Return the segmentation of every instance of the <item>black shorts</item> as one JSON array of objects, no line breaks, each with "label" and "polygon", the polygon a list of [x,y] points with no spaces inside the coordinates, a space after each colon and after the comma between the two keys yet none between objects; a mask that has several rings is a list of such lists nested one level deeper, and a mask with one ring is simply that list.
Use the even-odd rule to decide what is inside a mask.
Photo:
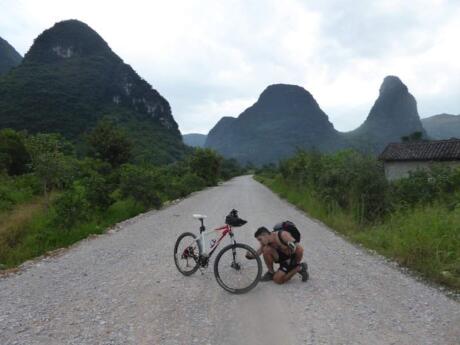
[{"label": "black shorts", "polygon": [[294,257],[291,257],[282,252],[278,252],[278,258],[277,263],[279,263],[279,270],[285,273],[287,273],[293,269],[295,269],[297,266],[296,262]]}]

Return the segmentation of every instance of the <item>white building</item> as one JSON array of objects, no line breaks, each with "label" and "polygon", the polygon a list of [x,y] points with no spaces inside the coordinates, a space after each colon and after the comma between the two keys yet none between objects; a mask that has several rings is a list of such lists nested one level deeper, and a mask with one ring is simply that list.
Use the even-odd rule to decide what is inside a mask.
[{"label": "white building", "polygon": [[384,162],[385,175],[388,180],[393,180],[408,176],[410,171],[425,169],[429,169],[431,165],[441,163],[453,167],[460,167],[460,139],[448,139],[450,140],[425,141],[394,143],[389,144],[379,156],[379,160]]}]

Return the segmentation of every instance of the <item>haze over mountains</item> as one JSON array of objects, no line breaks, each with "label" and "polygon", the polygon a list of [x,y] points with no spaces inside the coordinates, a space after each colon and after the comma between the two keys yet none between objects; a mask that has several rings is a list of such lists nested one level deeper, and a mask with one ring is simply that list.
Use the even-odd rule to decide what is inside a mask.
[{"label": "haze over mountains", "polygon": [[223,117],[209,133],[205,146],[215,149],[227,157],[234,158],[244,163],[251,162],[257,164],[271,163],[288,156],[298,149],[314,149],[324,152],[329,152],[345,148],[354,148],[371,153],[379,153],[389,142],[400,141],[401,137],[416,132],[421,132],[427,136],[420,120],[415,99],[397,76],[387,76],[381,86],[379,96],[364,123],[354,131],[343,133],[338,132],[329,121],[327,116],[320,108],[318,104],[310,93],[301,87],[293,85],[271,85],[262,93],[258,101],[236,118]]},{"label": "haze over mountains", "polygon": [[207,135],[196,133],[190,133],[188,134],[184,134],[182,137],[185,144],[192,147],[204,147]]},{"label": "haze over mountains", "polygon": [[422,119],[422,123],[428,134],[431,138],[435,139],[439,139],[460,138],[460,115],[444,114],[436,115]]},{"label": "haze over mountains", "polygon": [[171,161],[180,156],[185,148],[182,142],[178,126],[173,117],[169,103],[118,56],[114,53],[103,39],[87,25],[77,20],[67,20],[58,23],[38,36],[24,58],[21,64],[0,78],[0,128],[8,127],[19,130],[26,129],[30,132],[57,132],[77,142],[82,141],[82,136],[90,130],[104,117],[108,117],[122,126],[134,142],[136,156],[141,160],[164,162]]},{"label": "haze over mountains", "polygon": [[138,160],[162,163],[170,162],[182,156],[187,149],[182,140],[189,146],[213,148],[226,157],[234,158],[243,163],[263,164],[277,161],[290,155],[298,149],[314,149],[324,152],[332,152],[339,149],[352,148],[371,153],[378,153],[390,142],[400,141],[400,137],[421,131],[425,137],[440,139],[460,136],[460,116],[443,114],[420,120],[415,99],[401,80],[395,76],[387,76],[381,85],[379,95],[363,124],[353,131],[343,133],[336,130],[312,95],[301,86],[282,84],[269,85],[260,95],[256,103],[244,111],[237,117],[224,117],[212,128],[207,136],[200,134],[186,134],[181,136],[168,102],[115,53],[99,35],[87,25],[77,20],[67,20],[58,23],[38,36],[23,59],[8,42],[0,39],[0,128],[10,128],[32,132],[58,132],[84,147],[84,137],[102,118],[109,118],[125,130],[134,143],[134,151]]},{"label": "haze over mountains", "polygon": [[7,42],[7,41],[0,37],[0,76],[6,73],[14,67],[20,64],[22,60],[22,56],[16,51],[14,47]]},{"label": "haze over mountains", "polygon": [[344,140],[329,121],[327,116],[321,109],[311,94],[301,87],[293,85],[278,84],[269,86],[264,90],[255,104],[246,110],[237,119],[224,118],[210,131],[205,146],[213,148],[227,157],[234,158],[241,162],[251,162],[255,164],[262,164],[268,162],[276,161],[281,157],[285,157],[294,153],[297,148],[316,148],[322,151],[330,152],[345,146]]}]

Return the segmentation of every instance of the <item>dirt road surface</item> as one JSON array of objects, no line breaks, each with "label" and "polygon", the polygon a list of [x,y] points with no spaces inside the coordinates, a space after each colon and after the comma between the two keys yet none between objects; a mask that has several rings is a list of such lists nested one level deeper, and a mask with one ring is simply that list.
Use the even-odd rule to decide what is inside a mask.
[{"label": "dirt road surface", "polygon": [[[45,344],[49,345],[78,344],[221,345],[262,344],[271,345],[324,344],[411,344],[460,345],[460,304],[435,289],[415,280],[381,258],[356,247],[276,196],[249,176],[244,176],[199,193],[160,211],[153,211],[123,226],[120,231],[80,243],[62,255],[39,261],[20,273],[0,280],[0,344]],[[219,226],[231,208],[236,208],[249,223],[237,231],[237,240],[256,246],[252,233],[259,225],[271,226],[280,220],[291,219],[301,230],[312,279],[303,284],[298,276],[282,287],[271,283],[261,283],[247,295],[232,296],[217,285],[210,267],[203,276],[199,271],[193,277],[184,277],[175,269],[172,253],[175,240],[182,231],[197,231],[198,222],[190,217],[194,213],[208,214],[207,226]]]}]

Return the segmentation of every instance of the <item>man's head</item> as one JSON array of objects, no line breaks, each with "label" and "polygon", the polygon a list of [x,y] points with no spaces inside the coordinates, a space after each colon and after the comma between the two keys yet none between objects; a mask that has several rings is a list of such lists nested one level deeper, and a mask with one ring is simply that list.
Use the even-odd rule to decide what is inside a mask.
[{"label": "man's head", "polygon": [[258,228],[254,235],[255,238],[259,241],[262,246],[269,244],[270,235],[270,231],[266,228],[265,227],[261,227],[259,228]]}]

